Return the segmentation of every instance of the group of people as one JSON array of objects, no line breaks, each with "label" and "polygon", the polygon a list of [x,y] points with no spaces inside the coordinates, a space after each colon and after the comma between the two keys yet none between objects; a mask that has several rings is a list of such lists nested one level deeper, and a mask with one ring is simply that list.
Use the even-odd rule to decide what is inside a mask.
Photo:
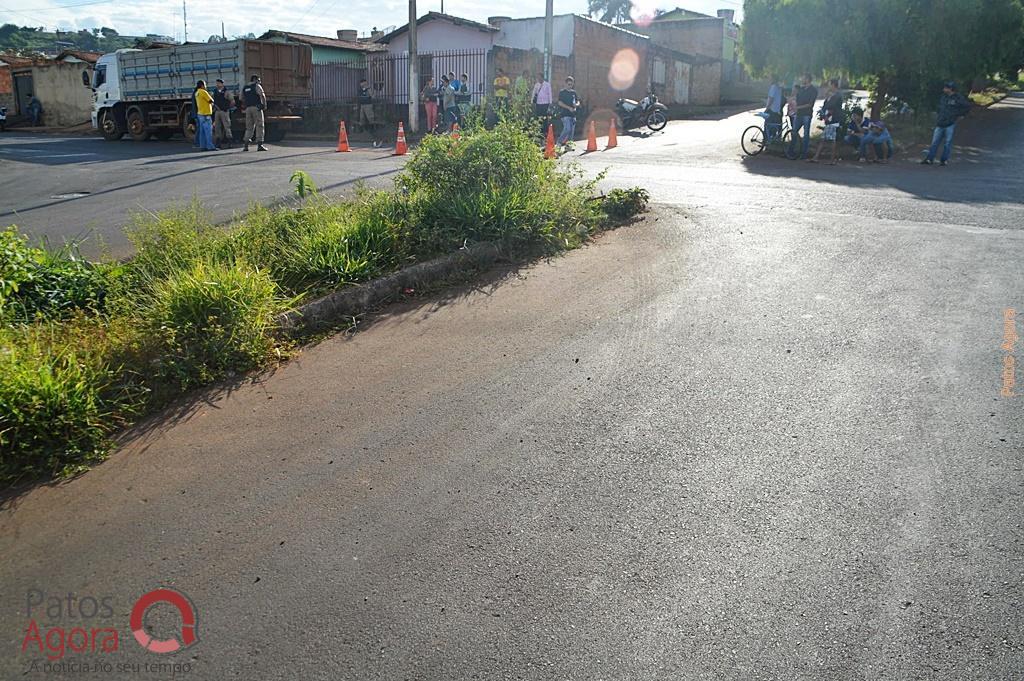
[{"label": "group of people", "polygon": [[[204,80],[197,81],[193,97],[193,109],[196,118],[195,123],[196,128],[195,144],[202,152],[230,148],[233,142],[230,113],[238,107],[238,97],[232,97],[222,79],[216,79],[213,94],[208,90]],[[246,124],[243,142],[243,151],[249,151],[250,144],[257,144],[257,151],[268,151],[264,144],[265,129],[264,112],[267,107],[267,100],[259,75],[252,75],[249,83],[242,89],[241,98]]]},{"label": "group of people", "polygon": [[[512,98],[529,99],[533,106],[534,114],[541,122],[541,134],[546,134],[548,125],[554,116],[561,120],[561,131],[557,144],[561,146],[568,144],[575,137],[576,116],[581,104],[574,87],[574,77],[567,77],[563,88],[559,91],[556,99],[551,85],[542,73],[538,73],[531,90],[529,71],[525,71],[513,81],[502,68],[497,68],[493,82],[493,111],[498,116],[509,110]],[[456,124],[463,125],[472,101],[468,74],[464,73],[458,78],[453,71],[441,76],[439,85],[431,76],[419,94],[426,114],[427,130],[434,132],[451,131]],[[368,114],[361,112],[360,120],[368,119],[372,123],[372,106]]]},{"label": "group of people", "polygon": [[[813,84],[811,74],[804,74],[799,82],[786,95],[778,78],[773,78],[766,103],[768,125],[781,132],[784,97],[785,101],[785,114],[790,120],[792,132],[788,156],[818,163],[822,150],[831,145],[831,163],[835,165],[840,159],[838,145],[842,142],[856,148],[859,163],[873,162],[886,163],[893,157],[894,143],[890,129],[882,118],[870,118],[862,107],[855,107],[850,110],[849,120],[845,120],[844,98],[838,79],[829,79],[822,105],[817,114],[825,129],[814,155],[810,156],[810,137],[819,91]],[[951,155],[953,135],[957,121],[968,113],[970,106],[968,100],[958,92],[955,82],[946,82],[938,106],[937,120],[930,148],[921,164],[933,164],[941,146],[940,165],[945,166]]]},{"label": "group of people", "polygon": [[[468,73],[462,73],[460,78],[453,71],[441,76],[440,84],[433,77],[429,77],[420,94],[420,99],[425,108],[428,130],[432,132],[440,131],[442,121],[445,129],[451,130],[456,124],[463,125],[470,108],[472,100]],[[443,121],[439,120],[439,115],[443,115]]]}]

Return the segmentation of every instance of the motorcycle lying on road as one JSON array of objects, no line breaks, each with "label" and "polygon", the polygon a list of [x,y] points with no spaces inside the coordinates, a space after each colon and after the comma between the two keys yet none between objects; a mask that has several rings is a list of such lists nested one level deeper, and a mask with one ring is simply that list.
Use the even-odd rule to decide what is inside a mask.
[{"label": "motorcycle lying on road", "polygon": [[651,91],[647,96],[638,102],[634,100],[621,98],[616,102],[616,111],[623,131],[646,126],[653,132],[658,132],[666,126],[668,121],[667,107],[658,101],[657,96]]}]

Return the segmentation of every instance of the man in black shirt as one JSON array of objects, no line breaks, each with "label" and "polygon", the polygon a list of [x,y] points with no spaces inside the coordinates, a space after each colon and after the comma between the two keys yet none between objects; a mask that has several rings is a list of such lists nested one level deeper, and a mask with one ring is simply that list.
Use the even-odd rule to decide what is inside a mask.
[{"label": "man in black shirt", "polygon": [[791,149],[795,152],[797,140],[803,130],[802,146],[799,158],[806,158],[809,151],[811,124],[812,123],[814,106],[818,95],[818,90],[811,83],[811,74],[805,74],[801,80],[801,86],[798,90],[796,99],[797,107],[796,115],[794,116]]},{"label": "man in black shirt", "polygon": [[214,139],[219,149],[222,144],[229,148],[231,147],[232,139],[230,116],[230,111],[232,107],[231,98],[222,79],[216,79],[216,88],[213,94],[214,110]]},{"label": "man in black shirt", "polygon": [[810,161],[817,162],[826,143],[831,142],[831,164],[839,162],[838,151],[839,130],[843,125],[843,103],[844,99],[842,94],[839,90],[839,79],[830,79],[828,89],[820,116],[825,127],[825,131],[820,141],[814,156]]},{"label": "man in black shirt", "polygon": [[574,138],[576,119],[576,113],[579,105],[579,101],[574,86],[574,80],[571,76],[566,78],[565,87],[559,92],[557,105],[559,114],[562,122],[562,131],[557,142],[558,146],[562,146]]}]

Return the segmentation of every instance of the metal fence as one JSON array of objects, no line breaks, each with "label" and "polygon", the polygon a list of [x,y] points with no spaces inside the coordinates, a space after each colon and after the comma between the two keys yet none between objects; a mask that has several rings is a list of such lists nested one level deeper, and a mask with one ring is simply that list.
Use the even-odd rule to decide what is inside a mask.
[{"label": "metal fence", "polygon": [[[313,64],[310,104],[354,104],[358,95],[360,79],[367,78],[375,101],[382,104],[403,105],[409,102],[408,64],[409,54],[372,54],[363,59],[351,62]],[[468,84],[473,104],[480,104],[486,92],[489,79],[487,50],[453,50],[418,54],[420,87],[432,76],[438,84],[442,75],[454,72],[458,78],[464,73],[468,75]]]}]

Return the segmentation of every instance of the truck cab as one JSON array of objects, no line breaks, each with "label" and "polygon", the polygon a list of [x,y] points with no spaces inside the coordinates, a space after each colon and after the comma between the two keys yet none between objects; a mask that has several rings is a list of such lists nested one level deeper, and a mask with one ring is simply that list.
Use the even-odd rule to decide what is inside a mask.
[{"label": "truck cab", "polygon": [[125,127],[121,88],[121,81],[117,53],[139,51],[127,49],[102,55],[97,61],[91,74],[88,70],[82,72],[83,84],[93,90],[93,101],[91,120],[93,128],[99,130],[106,139],[117,140],[124,135]]}]

